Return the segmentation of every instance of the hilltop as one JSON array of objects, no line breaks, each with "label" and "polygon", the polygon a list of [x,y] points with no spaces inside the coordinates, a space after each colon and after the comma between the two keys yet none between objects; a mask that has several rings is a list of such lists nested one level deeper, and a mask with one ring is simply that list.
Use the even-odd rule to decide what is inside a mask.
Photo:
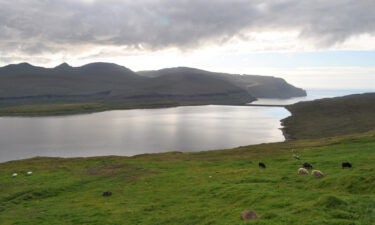
[{"label": "hilltop", "polygon": [[169,69],[158,71],[158,76],[144,76],[152,72],[134,72],[127,68],[116,64],[108,63],[91,63],[77,68],[64,63],[54,68],[46,68],[33,66],[27,63],[22,63],[5,66],[0,68],[0,107],[4,107],[28,105],[59,104],[106,104],[105,108],[116,107],[137,107],[137,105],[177,105],[228,104],[232,105],[243,104],[253,101],[258,97],[283,98],[307,95],[304,90],[296,88],[279,78],[260,76],[234,75],[213,73],[196,69],[171,70]]}]

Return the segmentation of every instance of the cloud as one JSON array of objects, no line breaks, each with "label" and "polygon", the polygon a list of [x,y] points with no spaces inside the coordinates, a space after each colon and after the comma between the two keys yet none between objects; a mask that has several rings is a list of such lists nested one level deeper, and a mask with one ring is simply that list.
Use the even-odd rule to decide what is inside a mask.
[{"label": "cloud", "polygon": [[192,49],[211,44],[222,45],[234,39],[252,42],[251,38],[246,38],[252,33],[275,32],[293,32],[298,34],[298,39],[311,43],[318,48],[327,48],[342,43],[351,38],[365,34],[370,36],[375,34],[375,15],[372,11],[375,7],[375,1],[371,0],[316,0],[312,1],[290,0],[160,0],[37,0],[0,0],[0,54],[6,54],[10,52],[28,55],[56,54],[60,52],[74,52],[85,51],[96,46],[106,46],[137,49],[150,51],[163,49],[172,47],[184,50]]}]

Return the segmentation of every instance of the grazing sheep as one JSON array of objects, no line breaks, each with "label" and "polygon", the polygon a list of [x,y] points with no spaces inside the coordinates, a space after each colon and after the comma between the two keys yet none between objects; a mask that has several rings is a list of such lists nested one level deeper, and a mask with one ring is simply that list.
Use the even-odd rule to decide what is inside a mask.
[{"label": "grazing sheep", "polygon": [[300,157],[297,155],[293,155],[293,158],[297,160],[300,160]]},{"label": "grazing sheep", "polygon": [[103,192],[102,196],[107,197],[111,196],[112,194],[112,192],[108,191],[104,192]]},{"label": "grazing sheep", "polygon": [[342,166],[343,170],[345,168],[352,168],[352,167],[351,163],[347,162],[342,162]]},{"label": "grazing sheep", "polygon": [[14,178],[18,176],[18,174],[17,173],[13,173],[12,176]]},{"label": "grazing sheep", "polygon": [[259,162],[259,164],[258,164],[260,168],[266,168],[266,166],[263,162]]},{"label": "grazing sheep", "polygon": [[298,170],[298,174],[301,175],[308,175],[309,173],[307,169],[303,168],[299,168]]},{"label": "grazing sheep", "polygon": [[312,165],[309,163],[303,163],[302,166],[303,168],[308,169],[313,169]]},{"label": "grazing sheep", "polygon": [[27,174],[28,175],[32,175],[32,171],[28,171]]},{"label": "grazing sheep", "polygon": [[313,170],[311,174],[316,177],[324,177],[325,176],[321,171],[317,170]]}]

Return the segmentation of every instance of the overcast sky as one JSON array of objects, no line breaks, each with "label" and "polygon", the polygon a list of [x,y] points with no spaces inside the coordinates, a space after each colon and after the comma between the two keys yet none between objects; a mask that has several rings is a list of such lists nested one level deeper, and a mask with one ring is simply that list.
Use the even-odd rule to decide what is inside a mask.
[{"label": "overcast sky", "polygon": [[65,61],[76,66],[91,62],[101,61],[114,62],[134,70],[153,69],[177,66],[187,66],[234,73],[258,73],[274,75],[282,73],[289,75],[301,73],[303,69],[320,71],[327,71],[323,68],[336,68],[338,73],[349,70],[358,73],[355,68],[370,76],[374,75],[375,61],[375,0],[369,0],[229,0],[5,0],[0,0],[0,65],[26,61],[33,64],[52,67]]}]

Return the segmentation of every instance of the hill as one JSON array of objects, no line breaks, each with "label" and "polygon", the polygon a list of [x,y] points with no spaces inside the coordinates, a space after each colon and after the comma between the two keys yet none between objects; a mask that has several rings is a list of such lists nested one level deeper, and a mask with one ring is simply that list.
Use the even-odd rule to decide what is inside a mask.
[{"label": "hill", "polygon": [[141,75],[147,77],[173,77],[171,76],[183,77],[192,75],[199,76],[205,76],[226,81],[246,91],[251,95],[257,98],[286,98],[306,96],[306,91],[300,88],[297,88],[289,84],[283,79],[270,76],[246,75],[231,74],[210,72],[193,68],[183,67],[178,67],[174,68],[170,68],[153,71],[141,71],[137,73]]},{"label": "hill", "polygon": [[300,102],[286,107],[293,115],[283,120],[282,120],[285,135],[290,139],[299,139],[316,138],[336,136],[354,133],[364,132],[375,129],[375,93],[367,93],[365,94],[358,94],[341,97],[321,99],[307,102]]},{"label": "hill", "polygon": [[[213,76],[211,72],[198,73],[186,71],[182,74],[167,74],[162,76],[152,77],[142,76],[125,67],[109,63],[93,63],[78,67],[72,67],[65,63],[53,68],[36,67],[26,63],[5,66],[0,68],[0,107],[28,105],[80,103],[93,103],[132,107],[140,104],[163,105],[184,105],[207,104],[242,104],[250,102],[265,95],[257,95],[238,84],[242,82],[234,82],[229,79],[224,79],[227,75]],[[274,86],[280,86],[279,92],[273,92],[268,86],[261,83],[251,83],[258,89],[268,93],[268,97],[282,97],[291,93],[295,88],[289,85],[284,81]],[[279,78],[264,77],[264,79],[275,81]],[[295,96],[302,94],[295,92]]]}]

